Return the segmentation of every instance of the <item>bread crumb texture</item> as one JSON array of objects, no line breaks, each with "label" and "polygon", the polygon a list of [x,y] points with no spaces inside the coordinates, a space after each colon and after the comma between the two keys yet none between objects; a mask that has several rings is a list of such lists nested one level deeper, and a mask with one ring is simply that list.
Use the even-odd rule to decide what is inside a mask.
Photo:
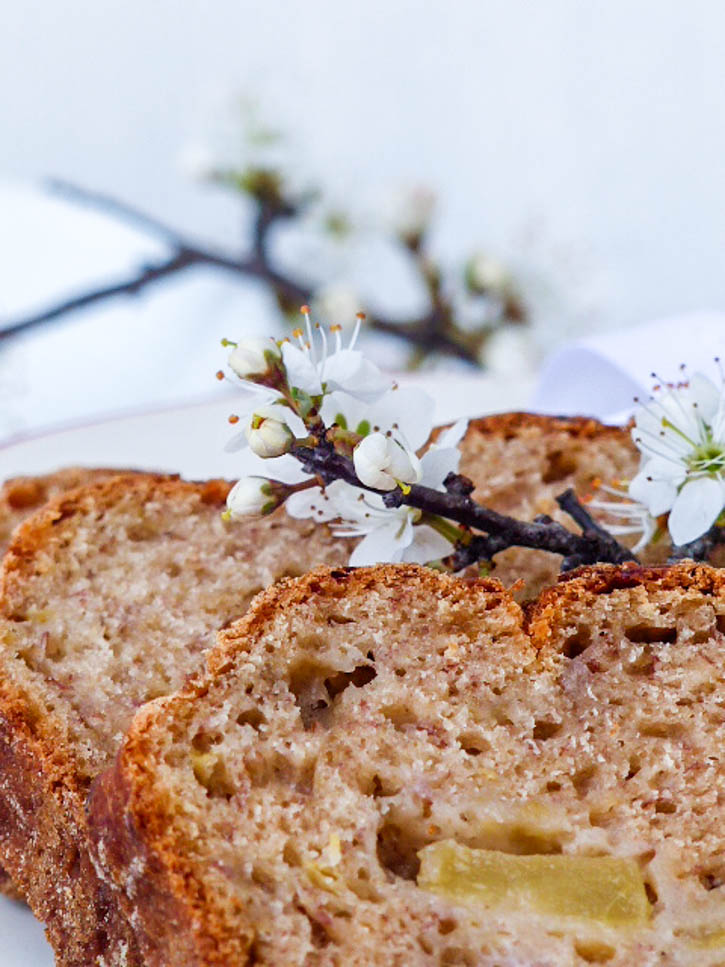
[{"label": "bread crumb texture", "polygon": [[110,869],[122,904],[136,912],[136,925],[148,965],[319,967],[351,965],[480,965],[484,967],[585,967],[589,965],[722,965],[725,961],[725,871],[723,785],[725,578],[720,571],[690,562],[668,568],[591,567],[546,592],[526,613],[495,581],[466,582],[413,566],[320,570],[261,594],[245,617],[221,633],[204,677],[138,711],[116,764],[93,787],[89,806],[96,853]]},{"label": "bread crumb texture", "polygon": [[344,562],[348,550],[323,527],[278,514],[241,525],[226,524],[221,517],[229,485],[219,480],[194,485],[174,478],[138,474],[108,478],[57,497],[21,523],[6,554],[0,578],[0,853],[3,863],[47,928],[60,964],[91,964],[101,955],[108,964],[135,964],[132,940],[114,920],[113,905],[91,867],[86,840],[84,804],[90,779],[110,764],[138,705],[177,689],[197,669],[218,628],[243,614],[255,594],[281,577],[301,573],[322,562]]}]

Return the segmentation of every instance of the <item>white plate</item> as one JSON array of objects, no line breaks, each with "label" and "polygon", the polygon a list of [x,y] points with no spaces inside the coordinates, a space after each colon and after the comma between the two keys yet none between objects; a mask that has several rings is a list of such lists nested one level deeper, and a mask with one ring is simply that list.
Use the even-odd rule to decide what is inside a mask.
[{"label": "white plate", "polygon": [[[122,417],[101,423],[65,429],[51,434],[22,439],[0,448],[0,478],[22,474],[43,473],[66,465],[133,467],[179,472],[190,478],[220,476],[232,479],[251,470],[256,459],[248,451],[228,455],[222,448],[232,433],[226,417],[234,407],[234,396],[223,399],[162,411]],[[436,421],[443,422],[474,413],[481,414],[525,407],[531,387],[489,377],[458,374],[454,376],[400,377],[400,384],[424,386],[436,399]],[[0,967],[52,967],[53,957],[40,926],[23,906],[0,897]]]}]

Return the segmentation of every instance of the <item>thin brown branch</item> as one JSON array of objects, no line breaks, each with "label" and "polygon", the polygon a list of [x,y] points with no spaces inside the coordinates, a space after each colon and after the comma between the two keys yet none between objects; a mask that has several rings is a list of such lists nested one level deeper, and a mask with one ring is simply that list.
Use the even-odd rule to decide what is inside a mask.
[{"label": "thin brown branch", "polygon": [[[562,570],[568,570],[584,564],[615,563],[637,560],[629,549],[621,545],[600,526],[588,527],[579,535],[551,520],[519,521],[478,504],[462,488],[450,487],[455,481],[447,480],[448,491],[444,492],[413,484],[406,493],[399,489],[384,492],[365,486],[356,475],[353,462],[335,451],[332,444],[324,439],[314,448],[296,446],[291,451],[306,472],[317,476],[328,484],[340,479],[354,486],[379,494],[387,507],[411,506],[430,514],[454,521],[466,528],[484,534],[474,534],[470,543],[458,549],[454,555],[454,567],[459,569],[479,560],[490,560],[493,555],[511,546],[529,547],[561,555],[563,559]],[[563,494],[564,505],[577,513],[575,505]]]},{"label": "thin brown branch", "polygon": [[[72,313],[115,297],[137,295],[158,282],[194,267],[209,266],[264,283],[272,289],[280,305],[288,310],[313,301],[314,289],[309,284],[285,275],[272,265],[268,249],[269,234],[276,223],[297,214],[297,209],[280,197],[276,200],[266,197],[257,199],[257,212],[253,228],[251,253],[233,255],[205,247],[183,236],[179,231],[160,220],[107,194],[91,191],[66,181],[56,180],[49,183],[51,188],[70,201],[105,213],[136,226],[157,237],[169,246],[169,255],[154,263],[142,265],[134,274],[118,282],[89,289],[29,316],[8,320],[0,329],[0,340],[59,320]],[[443,299],[437,280],[429,279],[431,307],[423,316],[411,321],[396,320],[377,315],[368,316],[368,328],[404,340],[423,353],[438,352],[477,365],[481,337],[464,331],[455,325],[451,308]],[[418,266],[425,267],[424,257],[416,252]]]},{"label": "thin brown branch", "polygon": [[142,267],[138,272],[127,279],[107,286],[92,290],[66,300],[36,314],[12,322],[0,328],[0,341],[8,337],[53,321],[73,312],[119,295],[136,295],[153,283],[171,275],[176,274],[193,265],[198,264],[198,260],[190,250],[179,250],[166,260],[155,264]]}]

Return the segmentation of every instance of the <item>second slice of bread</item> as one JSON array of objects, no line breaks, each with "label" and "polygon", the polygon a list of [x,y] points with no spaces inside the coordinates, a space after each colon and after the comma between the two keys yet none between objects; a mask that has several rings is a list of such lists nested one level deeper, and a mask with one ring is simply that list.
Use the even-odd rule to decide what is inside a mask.
[{"label": "second slice of bread", "polygon": [[[497,582],[468,583],[410,566],[320,571],[262,594],[245,618],[223,632],[203,678],[139,711],[113,769],[95,783],[90,800],[90,819],[98,864],[133,920],[149,967],[339,967],[437,967],[456,964],[471,967],[560,967],[722,964],[725,935],[722,735],[725,627],[725,577],[713,568],[686,564],[663,569],[601,567],[583,571],[542,596],[527,617]],[[458,856],[458,877],[435,879],[452,851]],[[479,857],[478,889],[466,883],[468,857]],[[479,871],[494,869],[494,887]]]}]

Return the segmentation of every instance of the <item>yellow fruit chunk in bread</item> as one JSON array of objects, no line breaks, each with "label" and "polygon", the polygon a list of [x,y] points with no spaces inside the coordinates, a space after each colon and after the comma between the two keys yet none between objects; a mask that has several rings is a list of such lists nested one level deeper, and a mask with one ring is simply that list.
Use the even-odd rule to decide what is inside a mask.
[{"label": "yellow fruit chunk in bread", "polygon": [[494,850],[471,849],[451,839],[429,845],[418,853],[422,863],[417,881],[420,887],[452,900],[551,916],[589,920],[614,927],[640,926],[648,920],[650,909],[641,872],[636,860],[611,856],[539,855],[520,856]]}]

